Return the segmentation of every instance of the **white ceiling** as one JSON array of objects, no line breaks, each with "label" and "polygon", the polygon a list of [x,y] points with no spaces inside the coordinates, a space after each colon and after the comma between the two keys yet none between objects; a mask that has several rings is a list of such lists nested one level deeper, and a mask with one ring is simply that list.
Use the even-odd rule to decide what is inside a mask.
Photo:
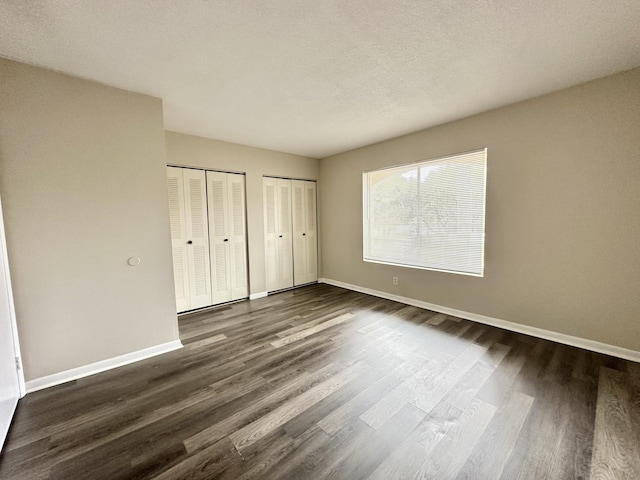
[{"label": "white ceiling", "polygon": [[166,129],[233,142],[320,158],[532,97],[640,65],[640,0],[625,0],[163,0],[0,0],[0,55],[163,99]]}]

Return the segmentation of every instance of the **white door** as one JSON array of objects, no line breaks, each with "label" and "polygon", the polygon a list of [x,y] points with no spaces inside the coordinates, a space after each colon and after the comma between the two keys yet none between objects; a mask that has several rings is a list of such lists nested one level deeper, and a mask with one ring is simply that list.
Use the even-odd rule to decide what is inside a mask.
[{"label": "white door", "polygon": [[227,174],[228,198],[229,237],[230,251],[230,268],[231,300],[236,300],[248,297],[247,252],[247,243],[245,193],[245,176],[240,174]]},{"label": "white door", "polygon": [[172,244],[172,252],[174,276],[174,285],[176,297],[177,312],[185,311],[190,309],[190,298],[187,243],[188,239],[186,229],[185,218],[184,189],[183,168],[167,167],[168,194],[170,215],[170,225]]},{"label": "white door", "polygon": [[210,248],[213,300],[214,304],[245,298],[248,296],[247,267],[247,254],[244,175],[208,171],[207,179],[209,214]]},{"label": "white door", "polygon": [[317,281],[317,241],[316,186],[315,182],[294,180],[292,184],[293,234],[293,248],[294,282],[295,286]]},{"label": "white door", "polygon": [[212,304],[210,263],[209,252],[209,237],[207,213],[206,183],[205,172],[201,170],[183,169],[185,200],[185,219],[187,239],[187,252],[189,271],[190,309],[201,308]]},{"label": "white door", "polygon": [[317,223],[317,187],[316,182],[308,181],[305,184],[305,205],[306,223],[307,225],[305,234],[306,236],[306,255],[307,259],[306,266],[306,278],[307,282],[313,282],[318,280],[318,246]]},{"label": "white door", "polygon": [[272,291],[293,287],[293,258],[291,204],[291,180],[265,177],[264,181],[265,239],[266,268],[267,280],[267,290]]},{"label": "white door", "polygon": [[263,180],[265,236],[265,260],[267,291],[277,290],[279,283],[279,274],[278,267],[279,263],[278,256],[279,252],[278,245],[277,198],[277,179],[265,177]]},{"label": "white door", "polygon": [[177,311],[181,312],[204,307],[212,304],[209,253],[209,235],[208,226],[205,171],[173,167],[167,167],[167,174],[173,261]]},{"label": "white door", "polygon": [[17,337],[17,331],[9,271],[4,228],[2,220],[1,203],[0,206],[0,451],[4,443],[18,400],[24,393],[23,381],[21,373],[18,369],[17,357],[19,359],[19,351]]},{"label": "white door", "polygon": [[279,271],[280,289],[293,287],[293,259],[291,202],[291,180],[282,179],[278,179],[278,221],[279,233],[278,237]]},{"label": "white door", "polygon": [[229,224],[227,199],[228,194],[226,173],[217,172],[206,172],[207,180],[209,215],[210,249],[212,285],[212,299],[214,304],[230,301],[231,297],[229,261],[230,252],[229,241]]},{"label": "white door", "polygon": [[306,265],[307,261],[306,254],[306,231],[305,204],[304,200],[305,196],[305,182],[298,180],[292,180],[292,204],[293,216],[292,220],[293,226],[293,253],[294,275],[294,285],[300,285],[306,283]]}]

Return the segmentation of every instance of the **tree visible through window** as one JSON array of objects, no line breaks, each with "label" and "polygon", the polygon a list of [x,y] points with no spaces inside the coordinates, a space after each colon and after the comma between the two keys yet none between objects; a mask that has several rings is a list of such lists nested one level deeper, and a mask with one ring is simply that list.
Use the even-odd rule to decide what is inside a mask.
[{"label": "tree visible through window", "polygon": [[486,149],[403,166],[389,168],[363,173],[364,232],[364,260],[482,276],[484,263],[484,233],[486,166]]}]

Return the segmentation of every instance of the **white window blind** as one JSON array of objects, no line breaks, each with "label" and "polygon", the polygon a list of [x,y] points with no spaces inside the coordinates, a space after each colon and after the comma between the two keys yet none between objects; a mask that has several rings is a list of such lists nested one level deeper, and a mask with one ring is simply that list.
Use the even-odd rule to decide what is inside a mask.
[{"label": "white window blind", "polygon": [[363,222],[364,260],[478,276],[483,276],[484,264],[485,191],[486,187],[486,149],[407,165],[371,171],[363,173]]}]

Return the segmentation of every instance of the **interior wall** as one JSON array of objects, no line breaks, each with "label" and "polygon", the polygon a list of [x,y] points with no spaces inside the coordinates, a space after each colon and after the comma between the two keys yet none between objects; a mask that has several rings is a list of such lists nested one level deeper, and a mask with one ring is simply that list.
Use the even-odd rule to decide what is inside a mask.
[{"label": "interior wall", "polygon": [[[640,247],[640,68],[489,112],[321,160],[322,256],[323,277],[409,298],[640,351]],[[485,273],[483,278],[368,263],[362,261],[362,171],[427,159],[488,146]],[[392,276],[399,276],[399,286],[392,285]]]},{"label": "interior wall", "polygon": [[262,176],[276,176],[301,179],[315,180],[319,178],[319,160],[285,153],[262,149],[173,132],[166,132],[166,144],[168,164],[241,173],[246,173],[247,219],[248,249],[250,294],[266,293],[265,250],[263,193]]},{"label": "interior wall", "polygon": [[[9,259],[26,381],[177,340],[178,334],[173,286],[165,168],[166,158],[161,100],[132,93],[0,58],[0,190],[3,199]],[[132,267],[126,262],[132,255],[141,257],[140,266]]]}]

